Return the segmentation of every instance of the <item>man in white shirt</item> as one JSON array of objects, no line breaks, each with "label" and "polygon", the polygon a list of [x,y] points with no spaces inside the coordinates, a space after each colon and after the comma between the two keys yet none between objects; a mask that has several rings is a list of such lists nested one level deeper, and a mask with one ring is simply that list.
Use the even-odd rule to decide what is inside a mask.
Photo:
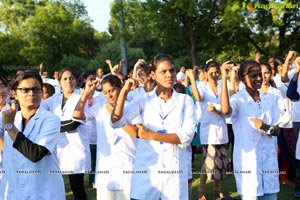
[{"label": "man in white shirt", "polygon": [[177,82],[184,84],[184,81],[186,76],[185,71],[186,69],[183,65],[182,67],[181,65],[180,70],[177,74],[176,77]]}]

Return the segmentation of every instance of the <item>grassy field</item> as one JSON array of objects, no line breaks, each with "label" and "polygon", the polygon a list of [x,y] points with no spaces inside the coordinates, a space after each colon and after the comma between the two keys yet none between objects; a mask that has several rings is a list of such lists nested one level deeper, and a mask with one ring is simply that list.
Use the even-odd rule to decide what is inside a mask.
[{"label": "grassy field", "polygon": [[[231,197],[235,199],[241,199],[236,191],[234,176],[230,174],[229,176],[228,174],[225,180],[221,182],[221,189],[224,194],[230,194]],[[278,200],[290,200],[295,199],[293,195],[293,187],[286,185],[280,185],[280,191],[278,195]],[[199,174],[194,174],[193,177],[191,200],[197,200],[198,187],[200,182]],[[206,190],[205,195],[207,199],[208,200],[212,200],[219,199],[221,198],[216,198],[213,194],[213,181],[208,181],[206,185]],[[86,189],[88,196],[89,200],[96,196],[96,190],[89,187],[88,184],[88,175],[85,175],[85,181]],[[202,167],[203,159],[202,154],[196,154],[195,156],[195,160],[194,164],[197,171],[200,171],[201,165]],[[67,177],[64,177],[66,188],[66,196],[67,200],[72,200],[74,199],[69,185]]]},{"label": "grassy field", "polygon": [[[236,192],[236,188],[234,176],[233,174],[228,174],[230,175],[227,175],[225,180],[221,182],[221,190],[224,194],[228,194],[234,199],[240,199],[240,195]],[[295,199],[293,195],[293,187],[281,184],[280,187],[280,191],[278,195],[278,200],[288,200]],[[197,200],[197,193],[200,180],[199,174],[194,174],[193,177],[192,192],[192,196],[191,200]],[[216,198],[213,193],[213,181],[208,181],[206,185],[206,190],[205,195],[207,199],[208,200],[212,200],[219,199],[221,198]],[[195,160],[194,164],[197,170],[200,169],[203,163],[203,158],[202,154],[196,154]]]}]

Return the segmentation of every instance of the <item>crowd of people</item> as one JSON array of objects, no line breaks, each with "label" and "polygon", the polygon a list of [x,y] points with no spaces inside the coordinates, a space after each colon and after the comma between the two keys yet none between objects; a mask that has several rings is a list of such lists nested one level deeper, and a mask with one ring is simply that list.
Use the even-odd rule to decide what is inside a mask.
[{"label": "crowd of people", "polygon": [[300,125],[299,87],[300,58],[296,51],[290,51],[284,59],[272,55],[263,62],[258,53],[254,59],[237,62],[227,61],[220,63],[211,59],[201,66],[195,66],[190,69],[182,65],[177,74],[173,58],[166,54],[157,54],[149,64],[143,59],[139,59],[126,76],[122,74],[123,60],[113,67],[111,60],[105,60],[111,72],[105,75],[102,68],[85,72],[79,77],[72,69],[66,68],[54,72],[52,80],[40,64],[40,72],[28,71],[18,72],[10,83],[5,75],[0,74],[0,199],[66,199],[63,176],[68,177],[75,200],[87,200],[83,177],[88,173],[90,186],[97,190],[97,200],[107,200],[155,200],[162,199],[183,200],[191,199],[192,172],[195,165],[194,157],[196,146],[201,146],[203,155],[200,171],[200,182],[197,196],[199,200],[206,200],[206,180],[214,180],[214,196],[224,199],[232,199],[220,186],[228,173],[234,174],[237,191],[243,200],[275,200],[280,189],[280,183],[294,186],[294,197],[300,197],[300,141],[298,137]]}]

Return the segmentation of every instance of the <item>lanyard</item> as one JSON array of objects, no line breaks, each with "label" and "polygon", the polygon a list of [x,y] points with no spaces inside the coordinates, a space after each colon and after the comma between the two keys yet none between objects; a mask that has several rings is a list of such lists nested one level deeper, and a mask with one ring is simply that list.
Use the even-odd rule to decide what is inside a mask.
[{"label": "lanyard", "polygon": [[[161,102],[159,102],[160,108],[160,109],[159,113],[158,113],[162,121],[162,129],[157,131],[159,132],[157,133],[165,134],[163,133],[167,133],[166,129],[164,127],[164,122],[171,112],[174,110],[175,106],[167,112],[168,113],[164,115],[163,108],[162,110]],[[160,144],[163,144],[163,142],[160,142]]]},{"label": "lanyard", "polygon": [[167,112],[168,113],[164,115],[163,113],[163,109],[162,108],[161,103],[159,103],[160,107],[159,115],[162,121],[162,127],[164,130],[164,122],[171,112],[173,111],[175,106]]}]

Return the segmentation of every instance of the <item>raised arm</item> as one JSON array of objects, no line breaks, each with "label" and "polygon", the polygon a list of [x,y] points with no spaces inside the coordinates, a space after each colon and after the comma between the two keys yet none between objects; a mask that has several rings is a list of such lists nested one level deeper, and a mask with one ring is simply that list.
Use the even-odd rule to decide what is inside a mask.
[{"label": "raised arm", "polygon": [[202,100],[202,98],[198,90],[195,79],[194,74],[192,69],[187,69],[186,72],[187,79],[189,79],[191,84],[192,89],[192,93],[194,96],[196,101],[198,101],[198,102]]},{"label": "raised arm", "polygon": [[238,77],[238,72],[239,68],[238,66],[234,66],[231,71],[230,76],[230,82],[229,95],[231,96],[237,92],[239,88],[238,87],[237,81],[236,81]]},{"label": "raised arm", "polygon": [[76,119],[80,119],[84,120],[85,119],[84,110],[85,105],[88,99],[91,95],[96,89],[100,83],[100,80],[96,80],[92,82],[86,84],[85,90],[83,92],[81,97],[77,103],[76,107],[75,108],[73,113],[73,117]]},{"label": "raised arm", "polygon": [[296,55],[296,52],[294,51],[289,51],[287,56],[286,57],[285,61],[283,65],[283,69],[281,77],[281,81],[285,83],[288,82],[289,82],[288,74],[289,68],[289,66],[290,62],[294,55]]},{"label": "raised arm", "polygon": [[106,63],[109,67],[111,74],[113,70],[113,67],[110,59],[106,59]]},{"label": "raised arm", "polygon": [[125,84],[121,90],[117,100],[117,102],[114,107],[112,112],[111,119],[112,123],[114,123],[120,120],[123,115],[124,106],[127,95],[129,91],[135,89],[138,85],[138,81],[134,80],[136,79],[129,78],[125,83]]},{"label": "raised arm", "polygon": [[43,72],[43,63],[40,63],[39,68],[39,75],[42,76]]},{"label": "raised arm", "polygon": [[137,71],[141,64],[146,64],[146,61],[142,59],[139,59],[134,66],[133,73],[133,74],[132,78],[137,79],[138,78],[137,73]]},{"label": "raised arm", "polygon": [[226,62],[224,62],[221,67],[221,75],[222,79],[221,92],[221,98],[220,96],[221,101],[220,102],[221,106],[221,110],[223,114],[228,114],[232,112],[229,101],[228,91],[227,86],[227,72],[232,69],[232,64],[227,64],[230,62],[228,61]]},{"label": "raised arm", "polygon": [[118,73],[121,72],[123,67],[126,63],[127,62],[123,59],[119,61],[119,64],[118,71],[119,69]]}]

